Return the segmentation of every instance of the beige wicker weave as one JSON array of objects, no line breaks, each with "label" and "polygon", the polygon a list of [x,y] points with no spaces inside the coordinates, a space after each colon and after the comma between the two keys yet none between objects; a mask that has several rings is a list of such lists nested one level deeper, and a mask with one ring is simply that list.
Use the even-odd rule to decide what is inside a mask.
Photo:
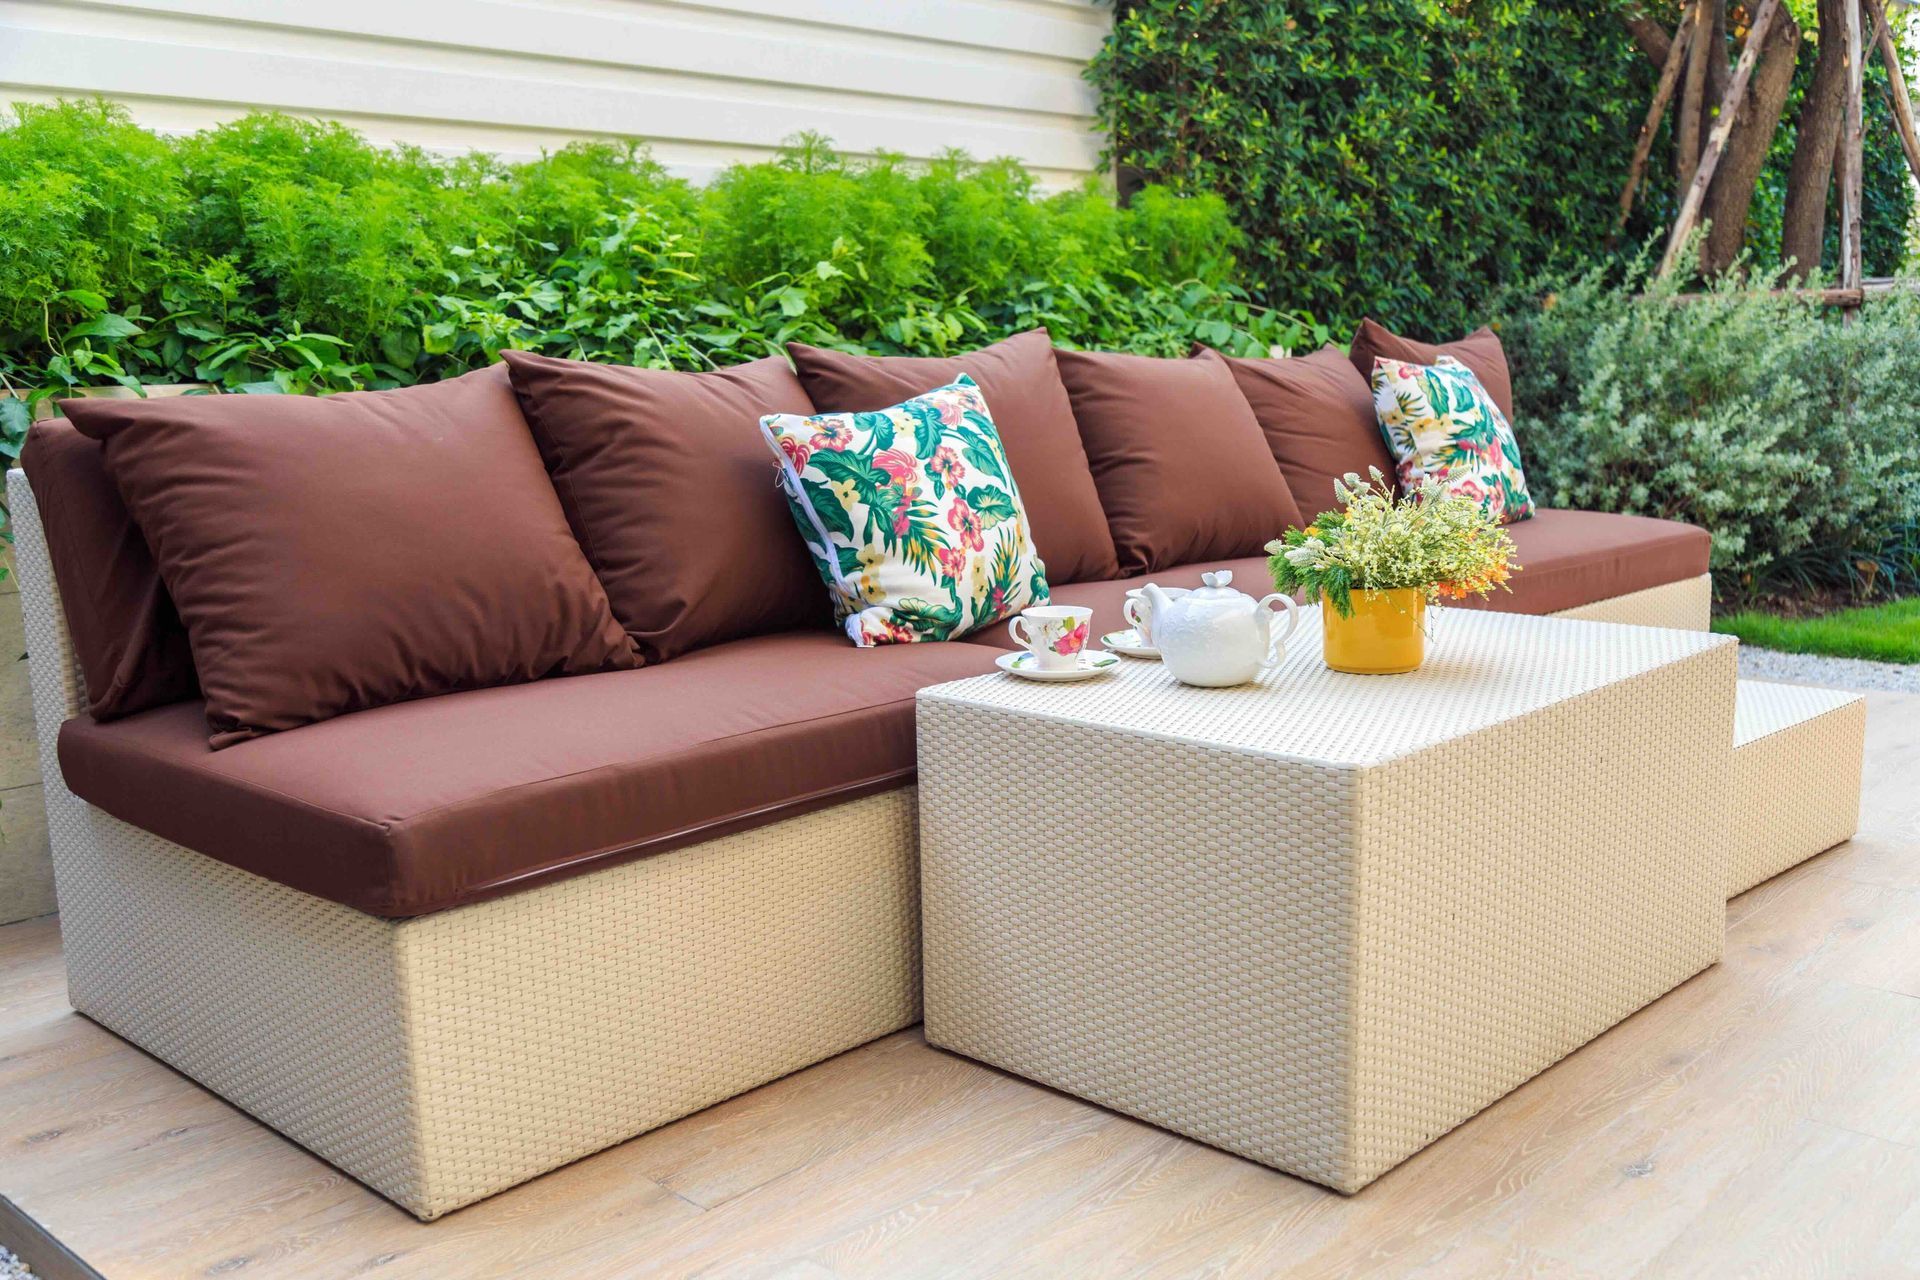
[{"label": "beige wicker weave", "polygon": [[1732,897],[1852,837],[1858,826],[1866,715],[1865,697],[1848,691],[1740,680],[1735,723],[1732,822],[1734,835],[1728,896]]},{"label": "beige wicker weave", "polygon": [[1159,664],[1131,664],[1094,683],[1043,686],[996,675],[934,687],[919,695],[921,830],[927,1038],[938,1044],[1343,1191],[1353,1191],[1720,956],[1736,675],[1734,642],[1710,634],[1442,609],[1432,619],[1428,664],[1413,676],[1363,677],[1326,671],[1310,615],[1283,667],[1254,686],[1216,691],[1178,686]]},{"label": "beige wicker weave", "polygon": [[1706,631],[1710,626],[1712,591],[1711,576],[1704,575],[1629,593],[1560,612],[1552,616],[1576,620],[1596,621]]},{"label": "beige wicker weave", "polygon": [[83,703],[32,492],[17,470],[9,480],[71,1003],[80,1010],[422,1217],[433,1217],[917,1020],[919,991],[914,792],[908,788],[503,898],[401,922],[378,919],[218,863],[116,820],[75,797],[63,785],[53,747],[59,725]]}]

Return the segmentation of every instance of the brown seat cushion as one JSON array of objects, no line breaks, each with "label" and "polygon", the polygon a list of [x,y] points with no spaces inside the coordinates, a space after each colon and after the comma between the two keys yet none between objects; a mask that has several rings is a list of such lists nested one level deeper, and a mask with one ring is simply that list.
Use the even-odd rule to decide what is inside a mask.
[{"label": "brown seat cushion", "polygon": [[195,703],[160,709],[105,725],[78,718],[63,726],[58,754],[67,783],[78,795],[115,816],[229,864],[377,915],[419,915],[763,824],[853,796],[904,784],[914,777],[914,694],[927,685],[990,671],[994,650],[970,644],[936,643],[856,649],[831,632],[807,632],[747,639],[691,653],[661,666],[465,692],[367,710],[215,752],[208,749]]},{"label": "brown seat cushion", "polygon": [[1395,475],[1395,463],[1381,435],[1367,379],[1357,375],[1352,361],[1330,344],[1308,355],[1274,359],[1225,357],[1239,387],[1252,408],[1303,516],[1310,520],[1338,506],[1333,493],[1333,481],[1350,472],[1366,477],[1369,467],[1377,468],[1390,483]]},{"label": "brown seat cushion", "polygon": [[764,413],[812,414],[814,407],[784,358],[772,357],[713,372],[696,373],[596,364],[512,351],[503,353],[517,394],[573,530],[606,591],[613,610],[648,662],[659,662],[698,647],[746,636],[832,623],[827,593],[792,523],[758,424]]},{"label": "brown seat cushion", "polygon": [[[1274,591],[1265,555],[1174,567],[1125,579],[1071,584],[1053,591],[1053,604],[1090,607],[1094,610],[1091,626],[1095,649],[1100,635],[1129,628],[1122,611],[1127,591],[1150,581],[1164,587],[1200,587],[1202,573],[1225,569],[1233,572],[1232,586],[1258,599]],[[965,637],[967,641],[1009,650],[1019,647],[1008,633],[1008,625],[1003,623]]]},{"label": "brown seat cushion", "polygon": [[1532,518],[1506,526],[1522,569],[1512,576],[1511,593],[1496,591],[1483,600],[1468,599],[1463,604],[1509,612],[1545,615],[1653,587],[1694,578],[1708,572],[1711,541],[1709,533],[1690,524],[1646,517],[1586,511],[1537,509]]},{"label": "brown seat cushion", "polygon": [[32,485],[71,638],[85,682],[88,710],[97,719],[106,720],[199,696],[186,630],[164,587],[150,551],[109,475],[100,443],[80,433],[67,419],[50,419],[31,426],[22,453],[22,464]]},{"label": "brown seat cushion", "polygon": [[1134,355],[1064,351],[1056,353],[1119,558],[1120,577],[1170,566],[1253,555],[1301,517],[1259,424],[1222,356],[1206,349],[1187,359],[1161,359]]},{"label": "brown seat cushion", "polygon": [[1432,365],[1441,355],[1450,355],[1472,370],[1510,422],[1513,417],[1512,382],[1502,343],[1490,327],[1483,327],[1456,341],[1438,344],[1423,343],[1401,337],[1370,319],[1363,319],[1350,344],[1350,359],[1370,388],[1374,360],[1378,357],[1420,365]]},{"label": "brown seat cushion", "polygon": [[107,467],[151,550],[186,628],[216,747],[368,707],[465,688],[632,666],[638,661],[569,529],[501,365],[441,383],[402,390],[326,396],[224,396],[159,400],[68,400],[61,406],[82,432],[105,442]]},{"label": "brown seat cushion", "polygon": [[803,383],[819,412],[868,412],[888,408],[968,374],[978,385],[998,430],[1026,511],[1032,540],[1053,584],[1113,577],[1118,571],[1113,544],[1047,330],[1035,329],[953,358],[867,357],[791,343],[787,346]]}]

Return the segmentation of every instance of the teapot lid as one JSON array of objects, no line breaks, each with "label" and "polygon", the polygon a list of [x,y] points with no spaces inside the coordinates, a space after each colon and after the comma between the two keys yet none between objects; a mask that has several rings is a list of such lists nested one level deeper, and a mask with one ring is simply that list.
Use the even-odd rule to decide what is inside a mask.
[{"label": "teapot lid", "polygon": [[1215,602],[1237,599],[1248,599],[1244,593],[1233,589],[1230,585],[1234,576],[1231,570],[1221,570],[1201,574],[1203,586],[1191,592],[1189,598]]}]

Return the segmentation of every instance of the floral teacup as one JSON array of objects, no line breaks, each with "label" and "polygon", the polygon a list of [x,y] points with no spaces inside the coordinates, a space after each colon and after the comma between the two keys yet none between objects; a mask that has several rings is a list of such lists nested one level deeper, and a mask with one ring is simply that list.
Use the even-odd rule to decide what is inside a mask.
[{"label": "floral teacup", "polygon": [[[1122,612],[1125,618],[1138,632],[1143,642],[1150,646],[1154,643],[1152,633],[1152,606],[1144,591],[1144,587],[1127,590]],[[1177,598],[1189,594],[1189,588],[1162,588],[1162,594],[1169,598]]]},{"label": "floral teacup", "polygon": [[1009,621],[1009,635],[1033,655],[1040,670],[1064,670],[1076,667],[1089,638],[1092,609],[1086,606],[1031,606]]}]

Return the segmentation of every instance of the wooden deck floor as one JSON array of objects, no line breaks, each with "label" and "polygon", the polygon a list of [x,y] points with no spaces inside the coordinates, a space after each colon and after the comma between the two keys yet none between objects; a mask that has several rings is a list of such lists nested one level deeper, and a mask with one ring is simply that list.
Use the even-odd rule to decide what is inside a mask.
[{"label": "wooden deck floor", "polygon": [[0,1188],[110,1277],[595,1277],[645,1275],[824,1277],[1189,1275],[1264,1276],[1920,1276],[1920,697],[1873,696],[1862,835],[1735,901],[1726,958],[1350,1200],[927,1047],[916,1031],[897,1034],[425,1226],[65,1007],[56,926],[49,920],[0,928]]}]

